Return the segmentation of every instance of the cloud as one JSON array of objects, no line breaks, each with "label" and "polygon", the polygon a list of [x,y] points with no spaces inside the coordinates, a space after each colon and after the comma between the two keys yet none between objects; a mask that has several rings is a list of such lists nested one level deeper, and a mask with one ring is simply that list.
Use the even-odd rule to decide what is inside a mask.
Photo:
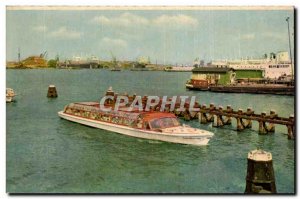
[{"label": "cloud", "polygon": [[75,39],[80,38],[80,37],[82,33],[76,31],[70,30],[69,30],[65,27],[60,27],[60,28],[56,30],[49,33],[49,36],[52,37],[68,39]]},{"label": "cloud", "polygon": [[134,25],[134,26],[147,25],[149,22],[149,20],[143,17],[129,13],[126,12],[117,17],[108,18],[108,17],[101,15],[102,16],[97,16],[92,19],[92,22],[95,23],[103,25],[107,25],[120,26],[126,27]]},{"label": "cloud", "polygon": [[282,40],[286,40],[288,39],[288,35],[283,35],[282,33],[270,32],[266,32],[262,34],[264,36],[268,38],[272,38]]},{"label": "cloud", "polygon": [[181,14],[177,14],[179,15],[162,15],[154,19],[153,20],[153,24],[157,25],[158,26],[165,26],[182,27],[194,27],[198,26],[198,20],[190,16]]},{"label": "cloud", "polygon": [[42,26],[37,26],[33,27],[33,30],[37,32],[43,32],[47,31],[48,27],[47,29],[47,26],[41,25]]},{"label": "cloud", "polygon": [[120,39],[116,38],[118,39],[113,39],[108,37],[104,37],[101,41],[103,44],[104,42],[104,45],[116,47],[116,46],[121,47],[125,47],[127,46],[127,42],[124,40]]},{"label": "cloud", "polygon": [[151,25],[156,28],[159,27],[176,27],[181,28],[194,27],[198,26],[198,20],[190,16],[181,14],[175,15],[162,15],[152,19],[148,19],[142,16],[137,15],[126,12],[116,17],[110,17],[110,18],[103,15],[94,17],[91,21],[93,23],[104,25],[114,26],[125,27],[135,26],[136,27],[146,26],[150,27]]},{"label": "cloud", "polygon": [[241,37],[241,39],[248,40],[253,40],[255,38],[255,34],[254,33],[250,33],[248,34],[243,34]]}]

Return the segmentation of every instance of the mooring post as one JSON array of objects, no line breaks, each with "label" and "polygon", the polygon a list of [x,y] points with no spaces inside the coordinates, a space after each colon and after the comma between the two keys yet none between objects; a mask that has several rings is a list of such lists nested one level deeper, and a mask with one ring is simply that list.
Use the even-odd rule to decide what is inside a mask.
[{"label": "mooring post", "polygon": [[[245,128],[252,128],[252,120],[250,119],[246,119],[246,123],[244,123]],[[246,115],[250,117],[254,112],[251,107],[248,107],[246,113]]]},{"label": "mooring post", "polygon": [[[244,130],[245,127],[244,127],[243,123],[242,118],[237,117],[236,120],[237,118],[237,131],[240,131]],[[242,115],[243,114],[243,110],[242,109],[238,109],[238,115]]]},{"label": "mooring post", "polygon": [[190,118],[193,119],[197,119],[198,115],[196,111],[189,111]]},{"label": "mooring post", "polygon": [[57,92],[55,85],[49,85],[47,95],[48,98],[54,98],[58,97]]},{"label": "mooring post", "polygon": [[[265,123],[262,119],[260,122],[259,120],[259,134],[267,134],[267,132],[265,128]],[[266,116],[266,112],[262,112],[261,114],[262,118],[265,118]]]},{"label": "mooring post", "polygon": [[186,111],[188,110],[184,111],[183,116],[184,120],[188,121],[191,120],[191,117],[188,111]]},{"label": "mooring post", "polygon": [[[230,116],[226,116],[225,120],[223,122],[224,125],[230,125],[232,121]],[[230,113],[228,114],[232,113],[233,109],[232,109],[231,105],[227,105],[226,109],[226,113]]]},{"label": "mooring post", "polygon": [[[216,116],[217,120],[216,118],[216,124],[213,126],[217,127],[221,127],[224,126],[222,115],[220,114],[217,114]],[[221,106],[219,106],[218,110],[221,114],[223,112],[223,107]]]},{"label": "mooring post", "polygon": [[276,189],[274,170],[273,169],[272,154],[268,152],[261,150],[253,150],[248,153],[247,164],[247,169],[246,184],[245,193],[248,194],[273,194],[277,192]]},{"label": "mooring post", "polygon": [[[211,112],[208,117],[207,115],[207,121],[210,122],[214,122],[214,116]],[[214,111],[216,108],[213,103],[211,103],[209,109],[210,111]]]},{"label": "mooring post", "polygon": [[[275,132],[275,124],[270,122],[268,126],[267,127],[267,131],[273,133]],[[279,115],[277,115],[275,110],[270,110],[270,119],[274,119]]]},{"label": "mooring post", "polygon": [[[181,112],[177,109],[179,108],[175,108],[174,113],[176,116],[180,116]],[[199,112],[199,114],[200,114],[200,113]]]},{"label": "mooring post", "polygon": [[[113,92],[111,85],[106,92],[106,96],[114,97],[115,95],[114,90]],[[109,98],[105,101],[105,105],[109,105],[113,104],[114,100]]]},{"label": "mooring post", "polygon": [[[294,125],[287,125],[288,133],[288,139],[294,139],[295,137],[295,133],[294,135],[295,131],[294,133],[295,128],[294,130]],[[293,122],[294,124],[294,115],[292,115],[294,114],[290,115],[289,120]]]},{"label": "mooring post", "polygon": [[206,104],[203,104],[201,108],[203,111],[201,111],[200,115],[199,120],[201,124],[207,124],[208,122],[206,114],[204,111],[206,110]]}]

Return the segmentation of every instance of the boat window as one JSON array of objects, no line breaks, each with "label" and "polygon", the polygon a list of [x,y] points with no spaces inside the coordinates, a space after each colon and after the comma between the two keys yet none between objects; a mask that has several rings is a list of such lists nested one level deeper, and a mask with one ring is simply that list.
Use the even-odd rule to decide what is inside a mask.
[{"label": "boat window", "polygon": [[112,121],[112,123],[121,124],[122,122],[122,118],[118,117],[112,117],[111,123]]},{"label": "boat window", "polygon": [[107,115],[102,115],[101,117],[101,121],[102,120],[107,122],[110,121],[110,117]]},{"label": "boat window", "polygon": [[136,123],[137,128],[142,128],[143,124],[141,119],[139,118],[137,121],[137,125]]},{"label": "boat window", "polygon": [[150,126],[148,122],[144,122],[144,128],[149,130],[150,128]]},{"label": "boat window", "polygon": [[177,126],[181,125],[180,124],[176,118],[161,118],[159,119],[155,119],[150,122],[150,125],[152,129],[156,129],[167,128]]}]

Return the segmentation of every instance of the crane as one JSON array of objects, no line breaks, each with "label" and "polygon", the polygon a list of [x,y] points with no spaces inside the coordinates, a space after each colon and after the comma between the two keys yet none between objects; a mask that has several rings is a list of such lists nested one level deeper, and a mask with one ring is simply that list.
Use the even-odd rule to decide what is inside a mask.
[{"label": "crane", "polygon": [[117,65],[117,61],[116,57],[112,52],[111,50],[110,52],[112,59],[113,67],[115,68]]},{"label": "crane", "polygon": [[41,59],[42,58],[46,58],[47,54],[47,51],[45,51],[45,52],[40,54]]}]

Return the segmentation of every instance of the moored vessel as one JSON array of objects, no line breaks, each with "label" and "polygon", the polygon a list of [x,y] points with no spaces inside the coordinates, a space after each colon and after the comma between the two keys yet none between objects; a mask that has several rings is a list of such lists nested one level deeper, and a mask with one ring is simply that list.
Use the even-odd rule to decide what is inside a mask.
[{"label": "moored vessel", "polygon": [[121,68],[117,67],[113,68],[112,67],[111,71],[121,71]]},{"label": "moored vessel", "polygon": [[6,102],[10,102],[14,101],[15,93],[13,89],[11,88],[6,88]]},{"label": "moored vessel", "polygon": [[148,112],[135,110],[129,111],[125,107],[114,110],[107,111],[100,109],[100,104],[97,102],[81,102],[79,103],[72,103],[66,106],[63,111],[58,112],[58,115],[62,118],[74,122],[93,127],[98,128],[117,133],[134,137],[175,143],[197,145],[207,145],[214,133],[205,130],[193,128],[186,125],[181,125],[177,118],[174,114],[151,111]]}]

